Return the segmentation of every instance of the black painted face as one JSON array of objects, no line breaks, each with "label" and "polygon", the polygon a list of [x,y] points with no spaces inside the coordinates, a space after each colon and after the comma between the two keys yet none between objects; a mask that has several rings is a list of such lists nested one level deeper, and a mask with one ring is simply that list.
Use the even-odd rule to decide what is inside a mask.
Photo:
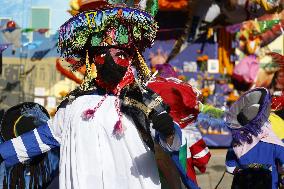
[{"label": "black painted face", "polygon": [[127,69],[131,62],[132,58],[126,51],[120,49],[112,48],[106,48],[94,56],[94,61],[96,65],[98,76],[103,82],[112,86],[117,85],[122,79],[127,71]]}]

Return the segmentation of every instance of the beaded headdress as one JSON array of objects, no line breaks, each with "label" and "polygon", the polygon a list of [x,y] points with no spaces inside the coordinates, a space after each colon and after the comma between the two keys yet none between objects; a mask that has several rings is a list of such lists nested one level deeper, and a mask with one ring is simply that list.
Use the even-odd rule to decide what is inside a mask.
[{"label": "beaded headdress", "polygon": [[[144,81],[149,79],[151,73],[148,68],[141,53],[147,48],[152,46],[157,32],[158,27],[157,22],[153,19],[158,10],[158,0],[76,0],[78,5],[77,8],[77,14],[70,19],[61,26],[59,31],[58,50],[64,58],[78,57],[82,59],[78,63],[72,66],[75,70],[84,65],[91,67],[82,56],[85,54],[88,47],[99,47],[108,46],[131,49],[136,55],[133,64],[137,69],[140,80]],[[88,83],[91,76],[87,72],[81,88],[84,90],[89,88]]]},{"label": "beaded headdress", "polygon": [[[90,40],[91,46],[95,47],[100,46],[114,46],[129,47],[134,44],[141,51],[145,50],[145,48],[150,47],[154,41],[158,27],[153,17],[156,13],[158,9],[157,0],[149,0],[147,1],[143,0],[139,2],[132,0],[85,0],[80,3],[86,2],[82,6],[84,9],[66,22],[60,27],[59,34],[58,49],[61,54],[66,57],[75,56],[82,50],[84,49],[88,40]],[[86,5],[90,5],[87,10]]]}]

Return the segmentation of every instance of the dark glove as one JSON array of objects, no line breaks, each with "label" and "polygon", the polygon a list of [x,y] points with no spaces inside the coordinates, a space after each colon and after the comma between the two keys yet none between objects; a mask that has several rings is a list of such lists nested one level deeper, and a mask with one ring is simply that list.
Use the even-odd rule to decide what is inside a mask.
[{"label": "dark glove", "polygon": [[143,102],[151,111],[148,116],[148,117],[153,124],[153,128],[156,130],[166,138],[174,134],[174,125],[172,117],[166,112],[169,112],[169,107],[163,103],[163,101],[161,97],[153,91],[147,88],[147,90],[142,92]]},{"label": "dark glove", "polygon": [[153,124],[153,128],[156,130],[166,138],[174,134],[174,125],[172,117],[167,113],[162,113],[158,114],[155,112],[156,113],[152,113],[149,117],[151,120]]}]

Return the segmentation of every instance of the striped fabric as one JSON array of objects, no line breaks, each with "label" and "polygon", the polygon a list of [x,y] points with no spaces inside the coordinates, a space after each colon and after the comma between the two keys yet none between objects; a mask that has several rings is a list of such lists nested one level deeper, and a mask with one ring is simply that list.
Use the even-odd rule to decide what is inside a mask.
[{"label": "striped fabric", "polygon": [[7,166],[9,167],[21,162],[24,162],[35,156],[39,155],[48,151],[53,148],[58,147],[59,147],[59,143],[55,138],[50,129],[47,123],[39,127],[18,137],[5,142],[0,145],[0,153],[4,160]]},{"label": "striped fabric", "polygon": [[160,134],[153,129],[151,131],[152,135],[155,139],[155,140],[159,142],[161,147],[166,151],[170,152],[172,161],[176,167],[180,175],[180,177],[183,183],[187,189],[199,189],[199,188],[196,183],[192,179],[187,176],[187,173],[185,167],[186,162],[186,158],[185,159],[185,163],[183,163],[181,159],[180,159],[182,155],[180,154],[185,154],[184,158],[185,157],[186,157],[186,147],[184,150],[184,146],[181,146],[181,143],[184,139],[182,132],[182,128],[181,130],[177,123],[174,124],[175,132],[175,136],[173,142],[174,143],[170,146],[168,145]]},{"label": "striped fabric", "polygon": [[206,171],[206,166],[210,159],[211,155],[208,148],[205,143],[200,133],[196,127],[195,125],[188,125],[188,126],[182,129],[182,146],[180,150],[179,156],[179,160],[181,163],[183,167],[186,172],[187,176],[191,179],[196,183],[196,175],[194,167],[198,168],[202,173]]},{"label": "striped fabric", "polygon": [[211,155],[208,148],[205,143],[203,139],[201,139],[198,141],[190,147],[190,149],[192,157],[188,157],[187,160],[187,175],[196,182],[196,174],[194,168],[194,167],[198,168],[200,172],[204,173],[206,170],[206,166],[210,159]]}]

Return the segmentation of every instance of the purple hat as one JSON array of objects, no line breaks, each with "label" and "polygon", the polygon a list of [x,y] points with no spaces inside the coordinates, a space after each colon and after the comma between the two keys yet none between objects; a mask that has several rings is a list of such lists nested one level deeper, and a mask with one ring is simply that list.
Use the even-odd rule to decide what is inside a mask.
[{"label": "purple hat", "polygon": [[228,126],[232,132],[233,140],[236,142],[246,142],[250,143],[252,139],[251,135],[258,136],[262,131],[261,129],[265,122],[267,122],[270,114],[271,106],[271,97],[269,91],[265,88],[256,88],[249,91],[241,96],[230,108],[226,113],[226,121]]}]

